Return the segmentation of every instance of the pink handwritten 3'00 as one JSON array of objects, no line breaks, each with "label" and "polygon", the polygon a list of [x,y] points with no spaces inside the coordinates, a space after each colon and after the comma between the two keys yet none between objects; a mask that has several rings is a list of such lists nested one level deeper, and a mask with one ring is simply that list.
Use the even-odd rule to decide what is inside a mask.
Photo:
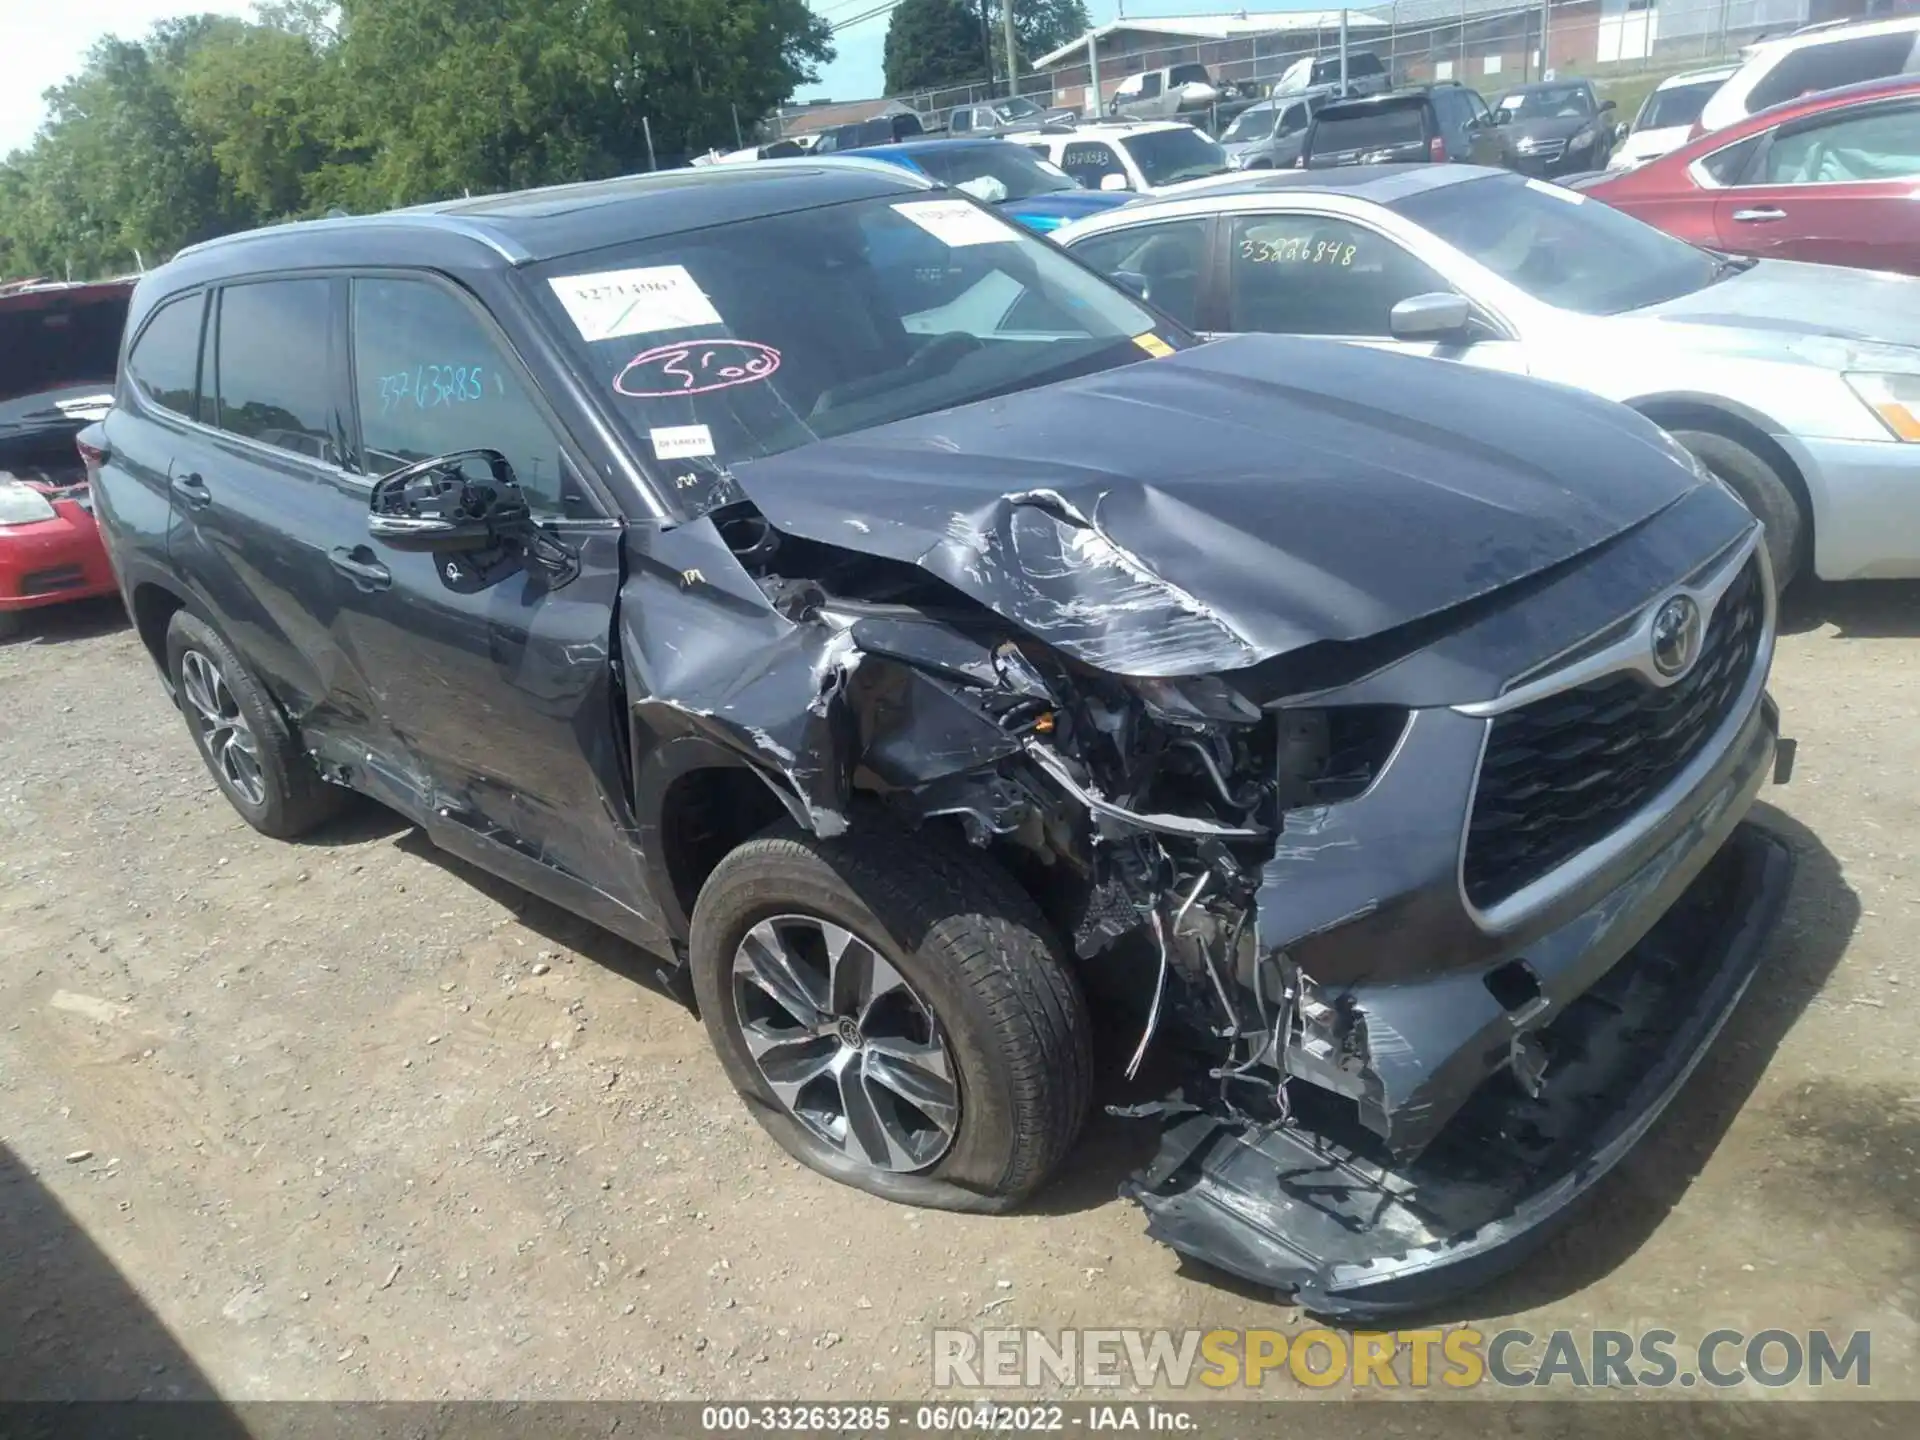
[{"label": "pink handwritten 3'00", "polygon": [[655,398],[697,395],[763,380],[779,369],[781,353],[767,345],[745,340],[726,339],[656,346],[638,355],[626,364],[614,381],[615,391],[628,398]]}]

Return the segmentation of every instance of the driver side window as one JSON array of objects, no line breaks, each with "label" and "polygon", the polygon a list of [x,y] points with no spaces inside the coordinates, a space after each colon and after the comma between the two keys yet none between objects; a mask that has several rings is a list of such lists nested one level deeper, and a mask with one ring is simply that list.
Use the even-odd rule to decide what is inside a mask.
[{"label": "driver side window", "polygon": [[1092,268],[1108,276],[1131,272],[1147,281],[1149,302],[1191,330],[1199,329],[1200,282],[1210,221],[1198,217],[1135,227],[1091,237],[1072,248],[1074,255]]},{"label": "driver side window", "polygon": [[1266,215],[1236,217],[1229,236],[1229,329],[1234,331],[1384,338],[1390,334],[1389,315],[1393,305],[1412,296],[1453,290],[1439,274],[1375,231],[1346,220],[1310,214]]},{"label": "driver side window", "polygon": [[507,456],[536,519],[583,518],[598,513],[571,477],[558,438],[530,393],[530,384],[517,360],[466,302],[436,284],[421,280],[360,276],[352,284],[352,344],[357,402],[367,468],[376,476],[406,464],[455,451],[485,447]]}]

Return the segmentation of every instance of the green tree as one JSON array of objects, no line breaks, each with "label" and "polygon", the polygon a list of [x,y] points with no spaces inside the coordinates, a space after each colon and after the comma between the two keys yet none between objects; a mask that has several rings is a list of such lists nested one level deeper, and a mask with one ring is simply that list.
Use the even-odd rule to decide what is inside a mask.
[{"label": "green tree", "polygon": [[981,16],[978,8],[962,0],[900,0],[890,17],[884,48],[884,85],[889,95],[960,84],[982,78],[985,73]]},{"label": "green tree", "polygon": [[[1082,35],[1092,26],[1084,0],[1013,0],[1017,53],[1025,65]],[[994,25],[1000,27],[999,7],[994,5]],[[996,37],[1004,32],[996,27]]]}]

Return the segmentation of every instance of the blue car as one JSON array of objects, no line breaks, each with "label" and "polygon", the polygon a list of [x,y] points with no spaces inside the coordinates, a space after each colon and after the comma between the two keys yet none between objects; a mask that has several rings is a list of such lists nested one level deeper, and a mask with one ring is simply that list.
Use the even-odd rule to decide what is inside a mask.
[{"label": "blue car", "polygon": [[932,139],[863,148],[857,154],[911,169],[949,187],[962,189],[1000,209],[1031,230],[1045,234],[1069,222],[1112,209],[1137,197],[1127,194],[1085,190],[1053,164],[1018,144],[998,139]]}]

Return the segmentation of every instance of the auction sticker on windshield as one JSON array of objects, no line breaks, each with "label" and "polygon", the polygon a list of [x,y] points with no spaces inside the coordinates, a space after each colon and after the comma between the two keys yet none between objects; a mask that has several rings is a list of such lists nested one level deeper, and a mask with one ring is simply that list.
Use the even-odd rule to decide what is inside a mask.
[{"label": "auction sticker on windshield", "polygon": [[1561,200],[1567,203],[1577,205],[1585,203],[1588,197],[1583,193],[1536,179],[1530,178],[1525,181],[1528,188]]},{"label": "auction sticker on windshield", "polygon": [[703,423],[684,426],[656,428],[649,431],[649,438],[657,458],[662,460],[711,456],[716,452],[709,427]]},{"label": "auction sticker on windshield", "polygon": [[583,338],[591,342],[656,331],[684,329],[723,324],[720,315],[683,265],[665,265],[553,278],[549,283]]},{"label": "auction sticker on windshield", "polygon": [[892,209],[951,248],[981,244],[1005,242],[1014,238],[1014,233],[1002,222],[972,205],[961,201],[918,201],[892,205]]}]

